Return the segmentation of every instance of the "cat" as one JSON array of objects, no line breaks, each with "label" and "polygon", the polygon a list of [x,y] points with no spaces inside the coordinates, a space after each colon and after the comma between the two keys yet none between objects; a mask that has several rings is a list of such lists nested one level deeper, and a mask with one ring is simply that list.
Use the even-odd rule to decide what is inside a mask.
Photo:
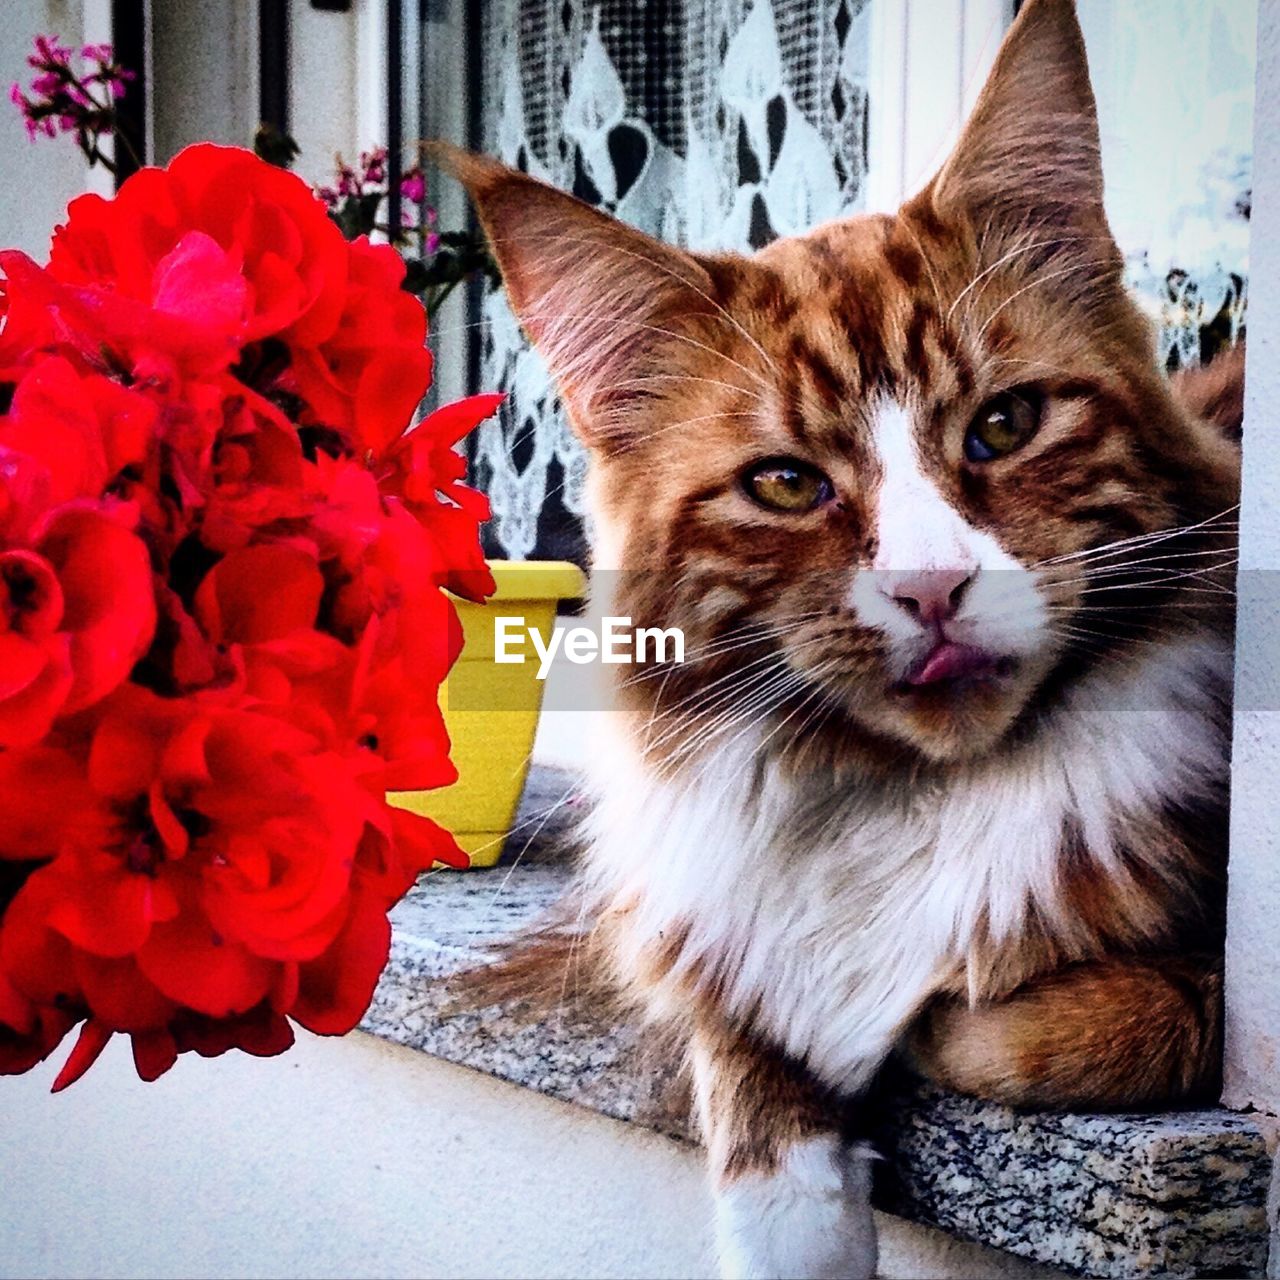
[{"label": "cat", "polygon": [[[546,360],[590,461],[597,610],[686,633],[686,662],[614,677],[608,726],[592,755],[592,806],[581,886],[602,968],[687,1055],[713,1180],[722,1271],[728,1276],[871,1276],[877,1267],[868,1152],[837,1119],[896,1048],[945,1086],[1025,1107],[1132,1107],[1212,1095],[1218,1075],[1232,641],[1231,573],[1240,451],[1230,432],[1181,403],[1156,361],[1152,328],[1127,293],[1104,211],[1097,119],[1072,0],[1026,0],[950,158],[897,215],[848,216],[745,257],[672,248],[497,162],[455,151],[444,158],[468,188],[496,254],[511,305]],[[1233,398],[1189,383],[1208,409]]]}]

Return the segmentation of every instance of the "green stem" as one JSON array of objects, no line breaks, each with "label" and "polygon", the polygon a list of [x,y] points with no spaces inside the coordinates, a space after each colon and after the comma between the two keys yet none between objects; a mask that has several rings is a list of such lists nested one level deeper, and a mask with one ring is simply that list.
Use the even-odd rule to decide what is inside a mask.
[{"label": "green stem", "polygon": [[91,167],[99,163],[114,177],[118,173],[116,165],[98,148],[98,142],[100,135],[95,134],[92,138],[80,131],[77,135],[78,145]]},{"label": "green stem", "polygon": [[133,164],[140,170],[146,165],[132,144],[127,134],[120,127],[118,118],[113,110],[113,137],[122,144]]},{"label": "green stem", "polygon": [[[122,146],[137,169],[145,166],[143,161],[120,125],[118,113],[108,87],[106,91],[107,102],[100,102],[86,83],[72,75],[73,81],[98,113],[110,121],[110,131],[118,146]],[[107,159],[97,145],[104,130],[99,130],[93,137],[91,155],[81,141],[81,148],[92,163],[101,163],[115,177],[118,173],[118,165]]]}]

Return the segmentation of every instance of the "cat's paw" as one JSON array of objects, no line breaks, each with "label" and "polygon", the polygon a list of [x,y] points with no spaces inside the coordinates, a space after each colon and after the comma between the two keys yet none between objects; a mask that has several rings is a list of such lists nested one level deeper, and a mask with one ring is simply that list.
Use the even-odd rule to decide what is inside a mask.
[{"label": "cat's paw", "polygon": [[868,1280],[876,1274],[877,1244],[870,1203],[872,1154],[865,1148],[848,1146],[833,1135],[823,1135],[793,1145],[776,1170],[744,1172],[723,1184],[716,1197],[717,1234],[721,1271],[725,1280]]}]

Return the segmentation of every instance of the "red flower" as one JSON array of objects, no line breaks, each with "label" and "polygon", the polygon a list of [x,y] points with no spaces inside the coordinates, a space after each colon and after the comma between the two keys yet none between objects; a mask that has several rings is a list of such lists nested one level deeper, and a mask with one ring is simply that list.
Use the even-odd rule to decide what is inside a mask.
[{"label": "red flower", "polygon": [[[275,717],[192,699],[162,699],[140,690],[124,690],[106,710],[82,767],[69,754],[45,750],[1,757],[0,784],[12,786],[42,774],[58,781],[38,788],[39,823],[0,821],[0,857],[54,856],[29,874],[5,913],[0,952],[10,1005],[81,1009],[101,1031],[131,1033],[153,1047],[192,1016],[238,1020],[263,1007],[328,1033],[350,1030],[364,1011],[388,952],[387,908],[450,843],[427,824],[428,845],[358,784],[358,774],[311,734]],[[393,848],[400,833],[408,849],[397,855]],[[30,1035],[31,1019],[24,1014],[19,1029]]]},{"label": "red flower", "polygon": [[255,644],[286,638],[295,632],[313,630],[325,584],[313,554],[300,547],[283,544],[267,544],[242,548],[227,555],[205,577],[196,595],[196,619],[215,644]]},{"label": "red flower", "polygon": [[[323,340],[333,332],[346,299],[348,248],[322,205],[300,179],[236,148],[200,144],[183,150],[165,170],[144,169],[126,181],[112,201],[90,193],[70,203],[68,222],[55,233],[49,271],[59,280],[98,292],[109,290],[169,314],[197,315],[205,298],[191,290],[202,281],[213,284],[214,328],[224,330],[243,307],[236,334],[240,346],[274,334],[306,346]],[[239,292],[232,280],[232,271],[244,282]]]},{"label": "red flower", "polygon": [[155,626],[155,608],[147,549],[121,518],[90,506],[69,505],[54,510],[35,534],[32,549],[0,551],[0,747],[34,744],[48,732],[56,718],[92,705],[121,684],[149,646]]},{"label": "red flower", "polygon": [[364,1012],[389,951],[388,910],[425,869],[467,860],[441,827],[387,805],[386,790],[449,785],[456,777],[437,694],[462,644],[448,588],[479,599],[493,586],[478,545],[485,500],[466,487],[456,440],[497,405],[484,396],[441,410],[405,434],[431,374],[421,305],[399,288],[404,266],[390,248],[346,243],[301,181],[237,150],[201,146],[129,180],[114,201],[82,196],[57,234],[48,270],[17,253],[0,253],[0,822],[0,1072],[22,1071],[49,1055],[77,1023],[81,1033],[54,1086],[63,1088],[89,1067],[113,1034],[129,1034],[139,1075],[154,1080],[183,1052],[278,1054],[293,1042],[292,1022],[329,1035],[348,1031]]},{"label": "red flower", "polygon": [[155,433],[159,409],[155,402],[101,375],[80,373],[64,356],[52,355],[39,357],[15,388],[9,413],[0,420],[0,449],[29,459],[38,470],[44,498],[50,503],[64,503],[80,497],[98,497],[125,468],[142,466]]},{"label": "red flower", "polygon": [[391,246],[374,246],[362,238],[350,244],[350,281],[345,304],[335,331],[313,348],[300,347],[294,351],[294,367],[298,390],[307,405],[307,417],[339,432],[348,448],[358,454],[381,451],[399,437],[431,381],[431,355],[425,348],[426,318],[421,303],[399,288],[405,274],[404,262]]},{"label": "red flower", "polygon": [[504,397],[494,394],[478,395],[440,408],[404,436],[387,452],[382,488],[385,493],[399,495],[434,540],[439,563],[447,568],[440,585],[468,599],[479,601],[492,593],[496,585],[472,530],[490,516],[488,502],[484,495],[463,484],[467,463],[455,446],[463,437],[496,411]]}]

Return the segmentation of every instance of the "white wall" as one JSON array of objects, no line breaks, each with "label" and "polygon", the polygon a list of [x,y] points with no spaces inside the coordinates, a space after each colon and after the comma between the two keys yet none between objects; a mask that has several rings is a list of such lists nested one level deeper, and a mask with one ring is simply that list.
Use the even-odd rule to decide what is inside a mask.
[{"label": "white wall", "polygon": [[[153,4],[154,120],[156,158],[162,163],[187,143],[205,139],[248,147],[259,122],[257,0],[201,0],[200,4],[163,0]],[[303,151],[295,169],[315,184],[332,176],[336,152],[354,164],[360,151],[385,140],[385,82],[381,64],[384,20],[381,0],[356,0],[349,13],[315,10],[309,0],[289,0],[290,130]]]},{"label": "white wall", "polygon": [[154,160],[164,165],[183,147],[202,140],[249,147],[258,121],[257,43],[257,7],[254,0],[201,0],[200,4],[154,0],[151,6],[151,111]]},{"label": "white wall", "polygon": [[1280,1116],[1280,807],[1276,804],[1280,767],[1280,442],[1276,418],[1280,397],[1280,0],[1262,0],[1259,16],[1249,328],[1241,533],[1240,613],[1238,627],[1228,939],[1226,1101],[1236,1107],[1253,1106]]},{"label": "white wall", "polygon": [[8,87],[16,80],[27,86],[33,73],[25,61],[36,33],[57,34],[69,44],[78,45],[82,40],[84,14],[81,0],[3,0],[4,32],[0,47],[0,246],[20,248],[42,262],[47,256],[50,235],[72,197],[85,189],[87,168],[73,141],[63,138],[28,141],[19,110],[8,101]]},{"label": "white wall", "polygon": [[952,148],[985,80],[1013,14],[1013,0],[873,0],[870,15],[871,56],[868,87],[871,166],[867,176],[865,204],[869,211],[893,211],[932,177]]},{"label": "white wall", "polygon": [[[363,122],[357,96],[363,87],[358,76],[359,57],[364,50],[360,37],[362,22],[367,22],[370,0],[357,0],[350,13],[313,10],[308,0],[290,0],[291,131],[303,151],[296,168],[307,180],[318,184],[333,175],[335,153],[340,152],[354,165],[360,152],[375,144],[376,122]],[[386,93],[381,77],[375,91],[369,91],[370,104],[376,103],[378,92]],[[370,56],[377,48],[371,40]]]}]

